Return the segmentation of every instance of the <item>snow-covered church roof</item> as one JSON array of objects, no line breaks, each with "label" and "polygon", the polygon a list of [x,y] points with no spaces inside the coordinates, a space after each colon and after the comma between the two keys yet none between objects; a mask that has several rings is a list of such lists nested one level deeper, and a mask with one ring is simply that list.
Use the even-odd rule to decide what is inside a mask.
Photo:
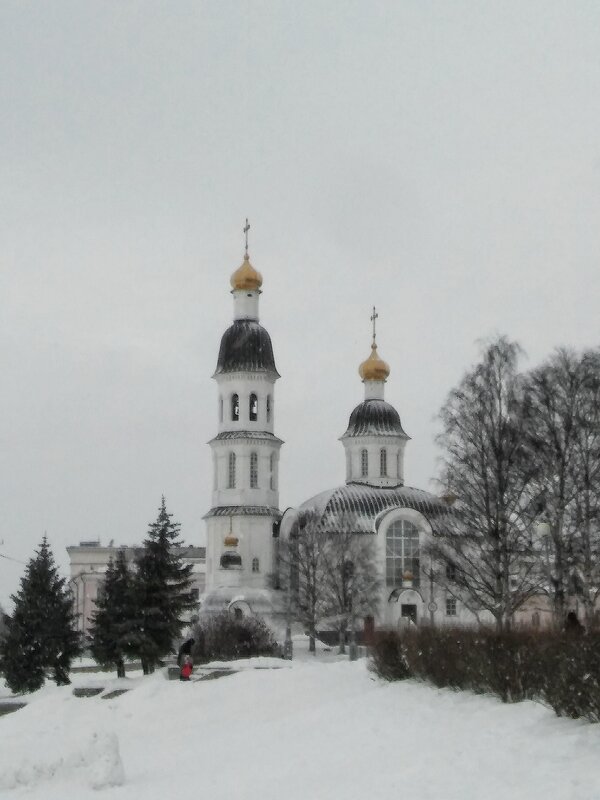
[{"label": "snow-covered church roof", "polygon": [[312,509],[320,515],[326,532],[339,532],[339,522],[352,518],[356,533],[366,533],[376,531],[385,513],[395,508],[407,508],[419,511],[431,524],[435,520],[449,513],[448,505],[440,498],[424,490],[405,486],[385,487],[378,487],[367,484],[351,482],[342,486],[325,491],[307,500],[300,506],[300,510]]}]

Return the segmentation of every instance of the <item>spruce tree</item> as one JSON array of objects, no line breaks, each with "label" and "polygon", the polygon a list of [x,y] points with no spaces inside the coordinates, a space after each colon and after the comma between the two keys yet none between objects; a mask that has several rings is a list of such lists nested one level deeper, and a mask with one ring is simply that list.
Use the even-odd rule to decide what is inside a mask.
[{"label": "spruce tree", "polygon": [[11,597],[15,605],[12,615],[6,617],[6,631],[3,635],[0,658],[0,668],[10,689],[16,692],[34,691],[42,686],[48,671],[57,684],[69,684],[70,663],[80,652],[79,635],[76,630],[71,594],[66,587],[64,578],[59,577],[47,539],[44,537],[38,550],[26,567],[19,592]]},{"label": "spruce tree", "polygon": [[134,578],[128,567],[123,550],[119,550],[115,561],[109,561],[104,581],[96,601],[96,608],[93,614],[89,637],[90,651],[95,660],[104,667],[114,666],[117,672],[117,677],[125,677],[125,657],[136,654],[140,644],[139,629],[139,612],[136,600]]},{"label": "spruce tree", "polygon": [[172,514],[167,513],[165,499],[163,495],[157,520],[150,525],[143,551],[138,560],[137,585],[137,597],[140,608],[140,638],[138,650],[144,673],[150,672],[162,657],[172,651],[174,641],[180,634],[185,621],[182,616],[185,611],[196,607],[190,592],[192,566],[182,564],[181,543],[179,539],[180,525],[171,521]]}]

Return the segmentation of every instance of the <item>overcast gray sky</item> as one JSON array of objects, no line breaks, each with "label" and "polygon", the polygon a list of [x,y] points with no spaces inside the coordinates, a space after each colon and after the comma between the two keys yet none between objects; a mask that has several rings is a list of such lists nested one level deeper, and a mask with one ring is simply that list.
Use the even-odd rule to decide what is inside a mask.
[{"label": "overcast gray sky", "polygon": [[[232,319],[229,274],[241,263],[243,220],[251,217],[250,257],[264,276],[261,317],[272,337],[278,369],[276,432],[286,441],[281,460],[281,508],[294,504],[345,479],[341,436],[350,412],[364,395],[356,367],[369,354],[371,305],[379,307],[379,350],[392,368],[386,391],[413,440],[407,449],[406,483],[429,489],[436,471],[435,416],[447,392],[477,356],[477,340],[500,331],[521,341],[533,365],[558,345],[597,345],[600,284],[600,4],[596,1],[348,2],[183,2],[3,1],[0,5],[0,481],[2,554],[26,561],[46,530],[61,567],[67,565],[65,547],[86,538],[132,544],[142,539],[164,493],[188,543],[202,543],[213,475],[207,441],[217,430],[216,386],[211,380],[221,335]],[[0,558],[0,604],[16,589],[23,566]]]}]

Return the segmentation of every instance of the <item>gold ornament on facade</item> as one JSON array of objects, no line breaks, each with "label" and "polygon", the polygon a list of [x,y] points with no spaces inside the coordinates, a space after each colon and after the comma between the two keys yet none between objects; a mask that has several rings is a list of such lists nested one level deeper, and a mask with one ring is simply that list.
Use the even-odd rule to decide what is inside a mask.
[{"label": "gold ornament on facade", "polygon": [[230,282],[233,290],[243,290],[254,291],[260,288],[263,280],[261,274],[254,268],[250,262],[248,253],[246,253],[242,265],[232,274]]},{"label": "gold ornament on facade", "polygon": [[377,350],[377,346],[374,341],[371,347],[371,354],[359,367],[359,374],[363,381],[385,381],[390,373],[389,365],[379,357]]},{"label": "gold ornament on facade", "polygon": [[237,537],[230,533],[224,538],[224,546],[234,548],[238,546],[239,541]]}]

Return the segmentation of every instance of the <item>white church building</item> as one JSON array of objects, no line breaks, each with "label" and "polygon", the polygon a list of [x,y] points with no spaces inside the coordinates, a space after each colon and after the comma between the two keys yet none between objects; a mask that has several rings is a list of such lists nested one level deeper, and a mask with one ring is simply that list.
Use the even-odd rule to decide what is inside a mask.
[{"label": "white church building", "polygon": [[[275,384],[278,378],[270,336],[259,321],[259,302],[263,276],[251,265],[247,248],[242,265],[232,274],[233,322],[222,337],[214,378],[218,388],[217,410],[218,433],[210,442],[213,462],[212,506],[206,515],[206,589],[201,610],[211,612],[225,609],[269,617],[277,615],[281,605],[279,593],[270,589],[270,579],[275,567],[275,529],[284,538],[288,535],[298,510],[288,509],[282,519],[278,503],[278,475],[281,441],[275,434]],[[358,369],[364,385],[364,398],[353,410],[341,440],[346,453],[346,477],[344,485],[323,492],[301,504],[298,508],[317,510],[327,533],[337,532],[341,521],[352,516],[358,533],[375,537],[383,586],[375,625],[396,626],[404,621],[445,623],[470,614],[431,581],[431,568],[422,554],[434,522],[448,513],[448,503],[429,492],[404,485],[404,451],[409,440],[396,409],[385,398],[385,384],[391,369],[377,354],[374,311],[371,353]]]},{"label": "white church building", "polygon": [[[475,621],[474,615],[434,581],[426,545],[436,525],[442,524],[450,509],[445,499],[405,485],[404,452],[409,439],[396,408],[385,399],[385,385],[391,369],[378,355],[374,311],[371,353],[358,369],[364,388],[364,399],[353,409],[341,441],[346,455],[346,475],[344,484],[320,493],[282,514],[279,508],[279,458],[282,441],[275,433],[275,384],[279,378],[270,337],[258,319],[262,277],[249,261],[247,242],[242,265],[232,274],[233,320],[222,336],[214,376],[217,385],[216,434],[210,442],[212,453],[212,504],[204,517],[206,525],[206,548],[190,547],[183,559],[194,565],[194,587],[199,596],[200,614],[227,610],[244,615],[260,615],[280,627],[285,599],[271,586],[276,568],[277,537],[287,538],[299,510],[315,510],[325,533],[334,535],[352,518],[353,533],[374,537],[381,578],[381,591],[374,626],[392,627],[412,623],[442,624]],[[100,542],[86,542],[68,549],[76,608],[83,631],[87,627],[108,559],[115,556],[117,548],[100,546]],[[530,622],[540,611],[548,613],[535,598],[518,612],[519,620]],[[136,548],[128,548],[132,559]]]}]

